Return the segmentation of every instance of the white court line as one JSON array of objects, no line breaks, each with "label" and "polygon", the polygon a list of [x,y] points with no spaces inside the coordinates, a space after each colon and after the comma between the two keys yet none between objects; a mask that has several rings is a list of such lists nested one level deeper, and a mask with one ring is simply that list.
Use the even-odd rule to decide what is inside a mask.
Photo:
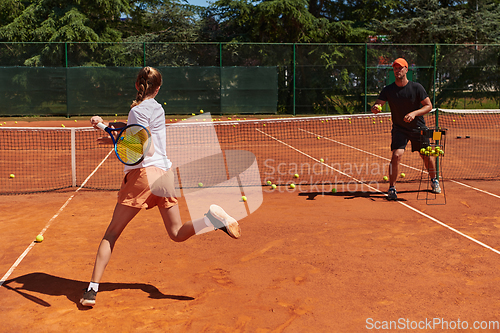
[{"label": "white court line", "polygon": [[459,182],[454,180],[449,180],[455,183],[472,189],[478,191],[492,196],[500,199],[500,196],[484,190],[468,185],[464,183]]},{"label": "white court line", "polygon": [[[409,205],[401,201],[395,201],[398,203],[425,217],[434,222],[474,242],[479,245],[496,253],[500,255],[500,251],[495,249],[484,243],[469,236],[429,215],[428,215]],[[263,134],[284,145],[298,152],[303,155],[308,157],[318,162],[321,162],[316,159],[296,148],[258,129],[255,129]],[[324,164],[329,168],[349,177],[355,181],[368,187],[376,192],[381,193],[387,196],[387,194],[365,183],[332,167],[327,164]]]},{"label": "white court line", "polygon": [[[309,131],[305,130],[299,128],[299,130],[306,132],[315,136],[319,136],[327,140],[347,147],[376,157],[390,162],[391,159],[386,158],[384,157],[367,151],[344,143],[321,135],[320,134],[316,134]],[[401,166],[404,166],[417,171],[422,171],[422,170],[403,163],[400,163]],[[424,174],[428,172],[424,170]]]},{"label": "white court line", "polygon": [[[114,150],[111,150],[88,177],[85,180],[81,185],[66,201],[52,218],[48,221],[46,225],[38,235],[43,235],[53,222],[61,213],[78,192],[83,188],[88,181],[97,171],[110,155]],[[0,288],[4,282],[8,279],[13,272],[36,244],[35,242],[31,242],[31,243],[28,247],[21,255],[16,261],[2,278],[0,281]]]},{"label": "white court line", "polygon": [[[299,128],[299,130],[303,131],[315,136],[319,136],[325,139],[333,142],[347,147],[379,158],[385,160],[390,161],[390,159],[375,154],[358,148],[344,143],[318,134],[313,133],[309,131],[305,130]],[[452,179],[450,181],[454,182],[455,183],[486,194],[500,199],[500,196],[484,190],[456,181]],[[399,164],[401,165],[417,171],[421,171],[425,173],[429,173],[425,170],[421,170],[405,164],[401,163]]]}]

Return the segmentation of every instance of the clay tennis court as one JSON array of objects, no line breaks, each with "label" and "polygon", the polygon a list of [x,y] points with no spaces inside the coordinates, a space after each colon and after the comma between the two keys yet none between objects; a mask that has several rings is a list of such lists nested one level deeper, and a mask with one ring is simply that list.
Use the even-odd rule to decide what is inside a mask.
[{"label": "clay tennis court", "polygon": [[[274,190],[263,186],[263,203],[255,212],[241,220],[242,238],[236,241],[219,231],[196,236],[183,243],[174,243],[169,239],[157,210],[143,210],[127,227],[117,244],[100,286],[96,306],[91,309],[81,307],[78,302],[84,288],[88,285],[98,244],[109,222],[116,199],[116,191],[99,191],[73,188],[45,193],[0,196],[1,221],[0,275],[7,274],[44,227],[44,241],[34,245],[12,271],[0,289],[2,331],[79,331],[236,332],[350,332],[373,331],[386,325],[405,324],[407,331],[424,322],[428,331],[442,331],[445,324],[454,332],[466,324],[469,332],[498,331],[500,243],[500,181],[453,180],[445,178],[446,204],[425,190],[417,200],[418,181],[397,184],[401,201],[389,202],[385,198],[386,185],[380,184],[380,191],[361,184],[352,191],[339,187],[337,193],[323,193],[308,185],[292,190],[282,186]],[[181,197],[180,208],[184,220],[190,219],[185,203]]]}]

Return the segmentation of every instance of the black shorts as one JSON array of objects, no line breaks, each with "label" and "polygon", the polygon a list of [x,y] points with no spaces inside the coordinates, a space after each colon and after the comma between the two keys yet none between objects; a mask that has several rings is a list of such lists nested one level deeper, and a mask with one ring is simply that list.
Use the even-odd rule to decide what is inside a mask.
[{"label": "black shorts", "polygon": [[397,149],[405,149],[409,140],[410,142],[411,140],[412,152],[416,151],[420,151],[421,148],[425,148],[430,145],[430,142],[428,136],[421,135],[420,130],[411,131],[398,128],[399,127],[393,127],[391,133],[392,138],[391,145],[391,151]]}]

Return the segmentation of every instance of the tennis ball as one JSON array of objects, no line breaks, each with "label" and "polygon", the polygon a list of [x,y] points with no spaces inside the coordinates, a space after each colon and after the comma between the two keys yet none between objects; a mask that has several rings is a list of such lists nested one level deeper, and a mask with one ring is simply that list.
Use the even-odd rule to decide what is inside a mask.
[{"label": "tennis ball", "polygon": [[65,125],[63,124],[60,125],[63,127],[65,127]]},{"label": "tennis ball", "polygon": [[299,174],[296,173],[294,176],[295,178],[299,178]]},{"label": "tennis ball", "polygon": [[245,203],[247,201],[247,197],[246,196],[242,196],[242,199]]},{"label": "tennis ball", "polygon": [[426,150],[428,151],[432,151],[432,146],[427,146]]},{"label": "tennis ball", "polygon": [[200,110],[201,115],[203,113],[205,112],[202,110]]},{"label": "tennis ball", "polygon": [[401,177],[404,178],[405,177],[405,173],[401,173]]},{"label": "tennis ball", "polygon": [[290,188],[294,189],[295,188],[295,184],[291,183],[293,184],[290,184]]},{"label": "tennis ball", "polygon": [[425,154],[426,149],[424,148],[423,147],[420,151],[421,154]]},{"label": "tennis ball", "polygon": [[321,163],[324,163],[324,159],[322,157],[320,160]]},{"label": "tennis ball", "polygon": [[272,185],[272,182],[268,180],[267,183],[268,185]]},{"label": "tennis ball", "polygon": [[9,177],[11,178],[15,178],[15,175],[14,174],[10,174]]},{"label": "tennis ball", "polygon": [[198,187],[203,187],[203,183],[199,182],[198,185]]},{"label": "tennis ball", "polygon": [[319,140],[320,138],[318,135],[317,139]]},{"label": "tennis ball", "polygon": [[74,121],[77,122],[76,118]]},{"label": "tennis ball", "polygon": [[388,177],[386,176],[384,176],[383,179],[384,181],[388,181]]},{"label": "tennis ball", "polygon": [[274,184],[273,183],[271,187],[273,188],[271,189],[276,189],[277,186]]},{"label": "tennis ball", "polygon": [[337,193],[337,189],[335,188],[333,188],[332,191],[332,193]]},{"label": "tennis ball", "polygon": [[42,235],[37,235],[35,240],[37,240],[35,241],[39,243],[41,242],[45,239],[44,238]]}]

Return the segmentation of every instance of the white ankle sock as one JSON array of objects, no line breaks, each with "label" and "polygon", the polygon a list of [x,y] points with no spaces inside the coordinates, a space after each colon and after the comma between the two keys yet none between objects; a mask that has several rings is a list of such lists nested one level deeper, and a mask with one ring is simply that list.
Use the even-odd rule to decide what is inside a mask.
[{"label": "white ankle sock", "polygon": [[214,230],[214,226],[210,223],[209,219],[205,216],[205,217],[194,220],[192,222],[195,232],[196,235],[202,234]]},{"label": "white ankle sock", "polygon": [[91,288],[92,289],[96,292],[98,292],[99,284],[99,283],[90,282],[89,286],[87,290],[88,292]]}]

